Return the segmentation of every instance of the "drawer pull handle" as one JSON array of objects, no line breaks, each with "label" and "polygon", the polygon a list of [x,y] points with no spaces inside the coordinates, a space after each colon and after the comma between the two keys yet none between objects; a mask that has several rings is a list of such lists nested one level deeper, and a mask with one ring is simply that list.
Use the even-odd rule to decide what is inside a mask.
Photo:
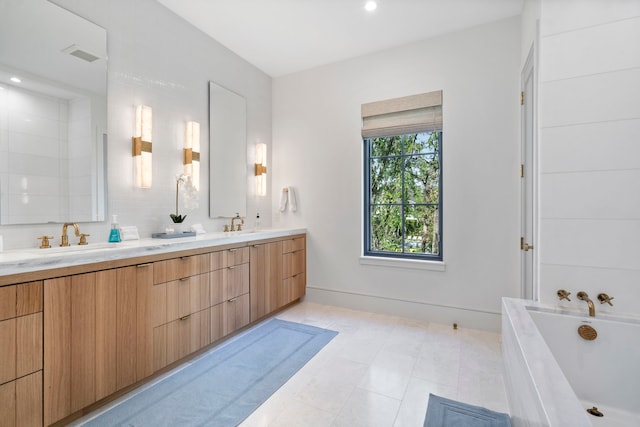
[{"label": "drawer pull handle", "polygon": [[189,277],[185,277],[178,280],[182,281],[186,281],[189,280]]},{"label": "drawer pull handle", "polygon": [[182,321],[187,319],[192,315],[190,314],[179,318],[179,321],[180,319]]},{"label": "drawer pull handle", "polygon": [[234,269],[237,267],[235,266],[231,266],[227,267],[229,270]]},{"label": "drawer pull handle", "polygon": [[189,256],[184,256],[180,257],[180,260],[188,260],[189,258]]},{"label": "drawer pull handle", "polygon": [[237,249],[229,249],[228,251],[232,253],[237,251]]},{"label": "drawer pull handle", "polygon": [[235,302],[237,299],[237,297],[231,299],[229,299],[228,302]]},{"label": "drawer pull handle", "polygon": [[147,267],[152,265],[152,263],[145,263],[143,264],[138,264],[137,267],[140,268]]}]

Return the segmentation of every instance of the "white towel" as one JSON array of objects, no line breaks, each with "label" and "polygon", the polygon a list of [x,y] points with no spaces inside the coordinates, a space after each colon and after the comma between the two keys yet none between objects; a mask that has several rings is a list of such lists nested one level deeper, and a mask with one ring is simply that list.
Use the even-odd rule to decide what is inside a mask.
[{"label": "white towel", "polygon": [[281,193],[279,211],[284,212],[286,208],[288,195],[288,187],[283,187]]},{"label": "white towel", "polygon": [[288,187],[289,202],[292,213],[297,211],[297,202],[294,188],[292,187]]}]

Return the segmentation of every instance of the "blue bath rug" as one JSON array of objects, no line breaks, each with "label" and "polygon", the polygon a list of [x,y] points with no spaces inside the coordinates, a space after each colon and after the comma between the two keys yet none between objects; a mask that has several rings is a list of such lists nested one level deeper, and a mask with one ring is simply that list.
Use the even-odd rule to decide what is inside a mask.
[{"label": "blue bath rug", "polygon": [[424,427],[511,427],[510,418],[508,414],[492,411],[488,409],[459,402],[431,394],[430,393],[424,425]]},{"label": "blue bath rug", "polygon": [[174,374],[83,424],[89,426],[214,426],[218,427],[237,426],[302,367],[335,336],[337,332],[306,325],[276,319],[272,319],[228,342]]}]

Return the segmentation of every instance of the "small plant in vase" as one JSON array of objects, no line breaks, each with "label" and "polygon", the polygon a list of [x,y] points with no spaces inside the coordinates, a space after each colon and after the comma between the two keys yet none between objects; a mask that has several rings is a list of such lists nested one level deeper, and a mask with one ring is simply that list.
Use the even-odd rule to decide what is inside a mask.
[{"label": "small plant in vase", "polygon": [[182,224],[185,220],[187,216],[186,214],[183,215],[179,213],[179,205],[180,185],[183,184],[184,190],[185,208],[189,209],[193,209],[197,207],[197,192],[194,187],[189,176],[184,174],[176,175],[176,182],[175,213],[170,214],[170,218],[174,224]]}]

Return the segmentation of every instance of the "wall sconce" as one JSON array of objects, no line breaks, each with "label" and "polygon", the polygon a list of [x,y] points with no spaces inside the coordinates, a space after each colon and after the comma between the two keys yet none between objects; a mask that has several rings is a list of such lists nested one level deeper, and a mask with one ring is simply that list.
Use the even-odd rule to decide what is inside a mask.
[{"label": "wall sconce", "polygon": [[200,126],[198,122],[192,121],[188,121],[186,124],[184,158],[184,174],[190,176],[193,185],[197,192],[199,190],[200,174]]},{"label": "wall sconce", "polygon": [[267,169],[267,148],[266,144],[262,143],[258,143],[256,146],[255,171],[256,181],[256,194],[259,196],[266,196],[267,192],[267,175],[266,177]]},{"label": "wall sconce", "polygon": [[152,184],[152,108],[144,105],[140,105],[136,107],[135,120],[135,132],[133,137],[134,181],[136,186],[142,188],[150,188]]}]

